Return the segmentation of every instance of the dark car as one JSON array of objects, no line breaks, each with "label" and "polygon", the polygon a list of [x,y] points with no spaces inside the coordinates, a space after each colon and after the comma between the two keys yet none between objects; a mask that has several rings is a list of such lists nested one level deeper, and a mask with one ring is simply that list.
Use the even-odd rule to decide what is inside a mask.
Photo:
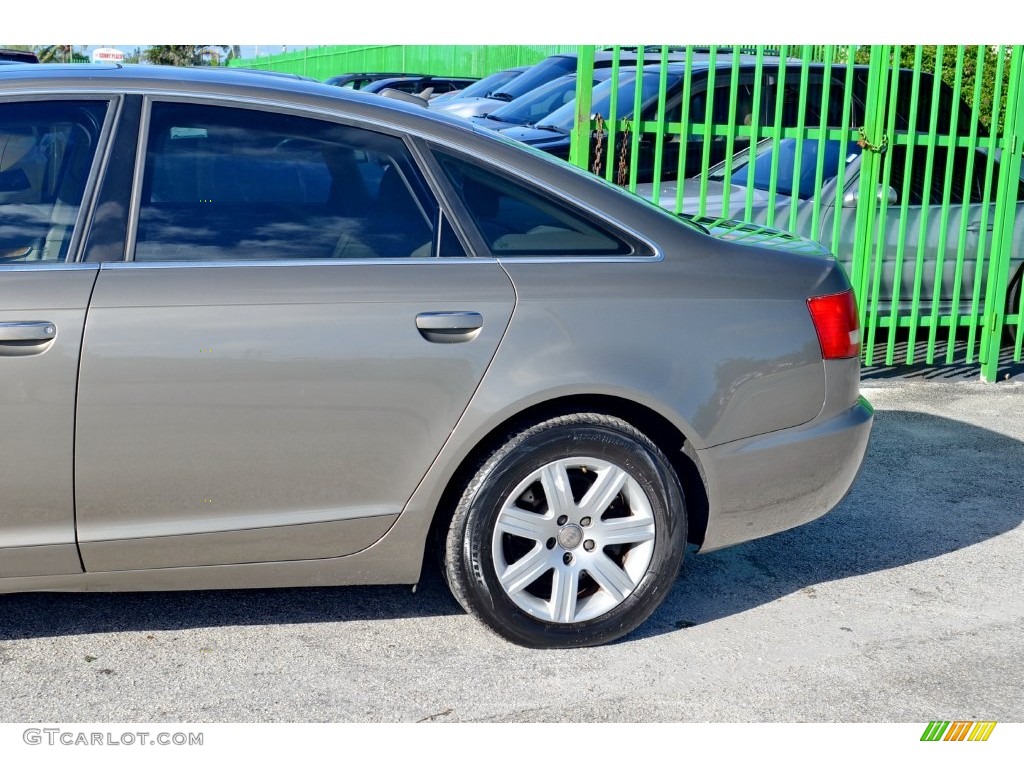
[{"label": "dark car", "polygon": [[476,78],[430,76],[406,77],[383,78],[363,86],[361,90],[368,93],[379,93],[387,89],[395,90],[414,95],[422,95],[429,100],[432,96],[461,90],[477,81]]},{"label": "dark car", "polygon": [[34,52],[15,49],[0,49],[0,64],[26,64],[39,63],[38,57]]},{"label": "dark car", "polygon": [[[499,89],[492,89],[487,95],[463,94],[446,102],[443,108],[449,113],[468,118],[491,113],[505,102],[510,102],[551,81],[563,76],[576,73],[578,62],[578,53],[562,53],[549,56],[508,82]],[[594,54],[593,64],[594,70],[611,69],[616,62],[624,66],[634,66],[639,59],[652,63],[660,60],[660,52],[639,53],[629,49],[620,51],[617,55],[610,51],[599,51]],[[678,52],[668,53],[670,60],[681,57]]]},{"label": "dark car", "polygon": [[450,92],[436,97],[431,105],[432,109],[448,110],[440,106],[450,101],[467,99],[486,98],[492,93],[501,90],[504,85],[528,70],[529,66],[518,66],[494,72],[478,80],[460,91]]},{"label": "dark car", "polygon": [[[843,106],[850,101],[849,126],[863,126],[867,91],[867,67],[855,66],[847,93],[847,65],[806,64],[795,60],[783,63],[787,76],[779,94],[779,60],[766,57],[759,71],[754,56],[741,56],[737,74],[737,93],[732,93],[732,58],[717,57],[713,81],[710,75],[711,60],[706,54],[695,55],[690,80],[688,112],[690,123],[703,123],[708,115],[712,124],[794,127],[798,125],[818,126],[843,127]],[[590,113],[609,119],[612,91],[617,90],[618,118],[630,118],[634,123],[656,120],[660,106],[660,66],[645,66],[642,78],[639,122],[633,114],[636,86],[636,68],[623,68],[617,84],[609,80],[595,87]],[[507,129],[503,134],[566,160],[570,150],[570,133],[576,117],[575,100],[533,126]],[[724,136],[714,136],[706,149],[704,135],[691,133],[685,143],[686,152],[682,172],[687,177],[700,173],[707,152],[709,165],[724,161],[729,145]],[[683,117],[684,64],[667,64],[664,112],[666,123],[679,123]],[[940,83],[938,112],[939,120],[946,120],[959,108],[961,130],[966,134],[972,122],[967,108],[947,85]],[[645,132],[638,138],[637,181],[652,181],[656,147],[656,134]],[[674,134],[668,134],[662,145],[662,179],[676,179],[682,145]],[[921,74],[917,115],[919,128],[926,130],[933,90],[931,75]],[[905,128],[913,112],[909,100],[912,88],[900,87],[900,100],[895,106],[897,130]],[[619,131],[616,147],[603,146],[605,162],[616,162],[622,148],[623,133]],[[749,146],[749,139],[738,135],[731,144],[735,153]],[[756,114],[753,114],[755,87],[760,76],[761,95]],[[799,81],[806,68],[806,99],[801,102]],[[830,79],[830,100],[822,104],[823,82]],[[902,69],[898,76],[909,79],[915,73]],[[597,149],[596,137],[592,137],[591,158]],[[709,82],[714,89],[709,97]]]},{"label": "dark car", "polygon": [[324,83],[335,86],[359,90],[363,89],[368,85],[376,81],[384,79],[412,77],[423,77],[424,75],[419,74],[395,72],[375,72],[371,73],[348,73],[334,76],[326,79]]},{"label": "dark car", "polygon": [[7,68],[0,107],[0,592],[166,590],[419,582],[424,562],[440,561],[456,601],[506,638],[536,648],[593,645],[623,636],[652,614],[676,582],[687,541],[709,551],[799,525],[828,512],[852,486],[866,449],[873,411],[859,395],[859,329],[851,286],[835,258],[772,235],[732,243],[565,163],[454,118],[354,90],[230,69],[79,65]]},{"label": "dark car", "polygon": [[[469,119],[476,125],[493,130],[505,130],[515,126],[534,125],[544,120],[550,113],[575,99],[578,79],[575,74],[560,77],[510,102],[503,104],[487,115]],[[591,81],[594,86],[610,77],[611,69],[596,69]]]}]

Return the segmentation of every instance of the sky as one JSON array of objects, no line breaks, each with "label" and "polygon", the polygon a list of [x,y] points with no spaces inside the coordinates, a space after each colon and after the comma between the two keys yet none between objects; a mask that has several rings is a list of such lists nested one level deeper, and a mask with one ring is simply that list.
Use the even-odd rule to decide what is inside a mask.
[{"label": "sky", "polygon": [[935,0],[925,7],[917,3],[828,4],[817,0],[731,0],[726,9],[716,3],[686,3],[679,0],[647,0],[643,4],[561,2],[539,6],[527,4],[507,6],[480,24],[481,0],[431,0],[427,14],[422,0],[388,0],[384,3],[348,3],[338,6],[298,0],[283,4],[240,6],[220,0],[180,0],[167,4],[143,4],[135,0],[48,0],[44,15],[32,3],[5,3],[2,32],[5,44],[42,44],[60,42],[93,47],[120,41],[199,44],[201,40],[243,45],[246,53],[255,54],[256,46],[279,52],[282,46],[377,44],[637,44],[723,44],[788,43],[793,44],[958,43],[1021,44],[1020,24],[993,24],[992,19],[1005,18],[1005,6],[996,0],[973,0],[970,14],[947,12],[956,7],[948,0]]}]

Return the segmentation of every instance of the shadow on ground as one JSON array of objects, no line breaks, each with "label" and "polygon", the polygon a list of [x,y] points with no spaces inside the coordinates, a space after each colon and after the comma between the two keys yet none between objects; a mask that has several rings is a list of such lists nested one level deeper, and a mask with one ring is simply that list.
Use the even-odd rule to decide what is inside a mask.
[{"label": "shadow on ground", "polygon": [[[1024,509],[1018,498],[1017,478],[1024,463],[1024,443],[968,424],[916,412],[879,410],[863,470],[849,496],[834,511],[813,523],[767,538],[704,555],[690,555],[672,592],[652,618],[623,641],[632,641],[727,617],[817,584],[931,559],[994,537],[1022,524]],[[172,630],[205,627],[342,622],[455,615],[461,613],[436,570],[429,570],[415,595],[409,587],[366,587],[111,594],[32,594],[0,595],[0,640],[110,632]]]},{"label": "shadow on ground", "polygon": [[835,510],[810,524],[766,538],[711,553],[690,556],[684,564],[683,575],[657,613],[628,639],[660,634],[733,615],[818,584],[928,560],[976,544],[1018,527],[1024,520],[1019,484],[1020,469],[1024,464],[1024,444],[1012,438],[965,423],[923,413],[906,411],[878,411],[864,466],[850,494]]}]

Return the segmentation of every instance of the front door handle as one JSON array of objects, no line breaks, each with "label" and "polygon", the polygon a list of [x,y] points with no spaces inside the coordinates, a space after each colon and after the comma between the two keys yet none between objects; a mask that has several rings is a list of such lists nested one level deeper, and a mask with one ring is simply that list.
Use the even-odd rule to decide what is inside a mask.
[{"label": "front door handle", "polygon": [[43,342],[52,340],[56,335],[56,328],[53,323],[46,321],[29,321],[25,322],[0,322],[0,343],[35,342]]},{"label": "front door handle", "polygon": [[452,312],[426,312],[418,314],[416,318],[416,325],[421,335],[428,341],[436,343],[455,343],[469,341],[475,338],[479,333],[483,324],[483,318],[480,313],[468,311],[456,311]]},{"label": "front door handle", "polygon": [[[974,233],[980,233],[982,230],[982,226],[980,221],[973,221],[966,227],[966,231]],[[990,221],[985,228],[985,231],[992,232],[994,226],[994,222]]]}]

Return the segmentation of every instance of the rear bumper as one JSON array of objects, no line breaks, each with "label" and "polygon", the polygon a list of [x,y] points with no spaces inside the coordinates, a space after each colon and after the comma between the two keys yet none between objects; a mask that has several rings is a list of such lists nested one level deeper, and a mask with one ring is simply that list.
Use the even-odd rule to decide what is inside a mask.
[{"label": "rear bumper", "polygon": [[861,467],[868,443],[874,412],[866,398],[860,397],[852,407],[796,427],[724,444],[698,452],[708,486],[709,518],[702,551],[712,550],[786,530],[817,518],[835,507],[850,489]]}]

